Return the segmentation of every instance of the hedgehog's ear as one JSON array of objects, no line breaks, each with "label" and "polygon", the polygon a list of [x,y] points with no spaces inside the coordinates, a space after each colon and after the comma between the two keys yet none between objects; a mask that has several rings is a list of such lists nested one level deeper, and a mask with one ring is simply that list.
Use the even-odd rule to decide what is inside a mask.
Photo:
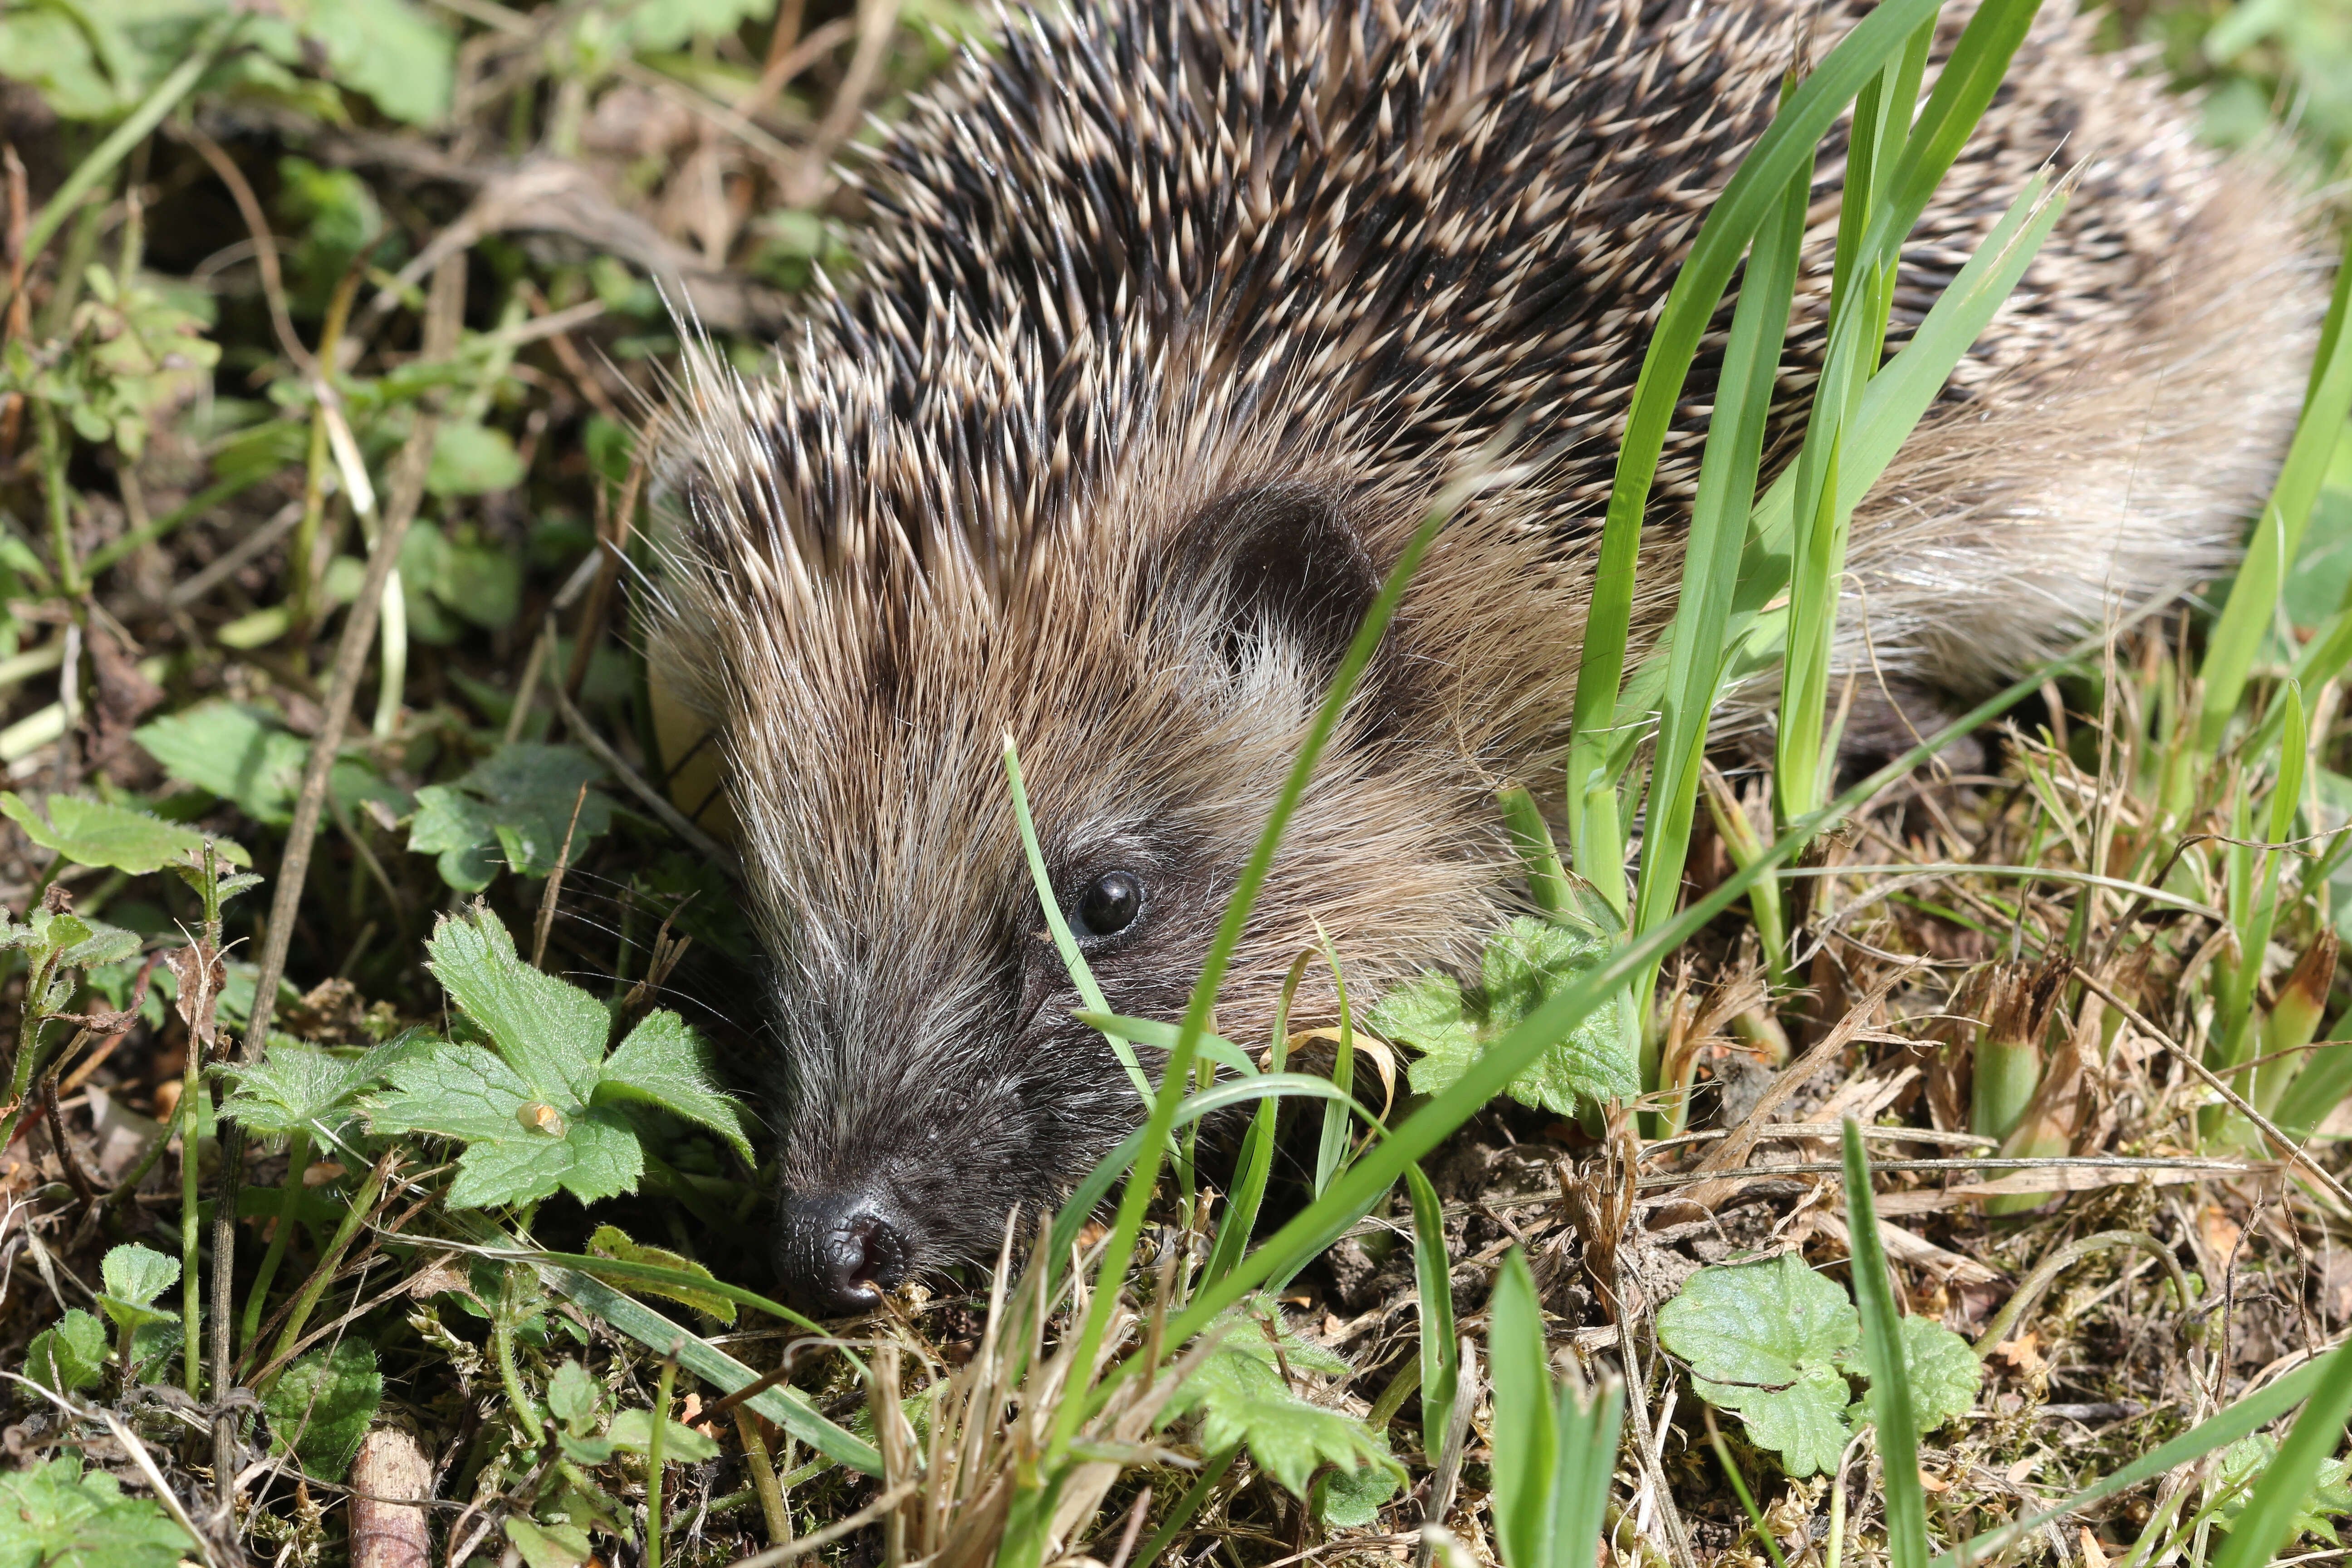
[{"label": "hedgehog's ear", "polygon": [[1343,497],[1327,487],[1293,482],[1261,485],[1229,493],[1202,508],[1173,539],[1160,576],[1159,592],[1191,616],[1214,616],[1223,633],[1219,652],[1236,668],[1248,661],[1253,646],[1286,643],[1302,661],[1324,672],[1337,666],[1377,595],[1381,582],[1371,556],[1348,517]]}]

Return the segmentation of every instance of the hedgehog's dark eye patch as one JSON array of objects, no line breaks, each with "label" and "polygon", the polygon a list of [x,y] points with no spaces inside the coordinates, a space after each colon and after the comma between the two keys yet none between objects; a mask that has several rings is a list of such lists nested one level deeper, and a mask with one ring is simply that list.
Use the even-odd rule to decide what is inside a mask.
[{"label": "hedgehog's dark eye patch", "polygon": [[1144,889],[1140,878],[1121,869],[1098,875],[1080,891],[1075,909],[1074,933],[1081,940],[1100,941],[1125,935],[1136,925],[1144,905]]}]

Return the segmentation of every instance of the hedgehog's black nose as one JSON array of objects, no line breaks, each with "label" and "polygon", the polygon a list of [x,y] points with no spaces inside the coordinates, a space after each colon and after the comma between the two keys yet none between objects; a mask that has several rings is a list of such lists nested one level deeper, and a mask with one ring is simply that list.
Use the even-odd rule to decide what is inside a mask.
[{"label": "hedgehog's black nose", "polygon": [[908,1250],[904,1238],[863,1194],[842,1196],[793,1196],[784,1204],[780,1247],[781,1268],[789,1290],[823,1315],[839,1315],[871,1310],[879,1304],[881,1291],[898,1283],[905,1275]]}]

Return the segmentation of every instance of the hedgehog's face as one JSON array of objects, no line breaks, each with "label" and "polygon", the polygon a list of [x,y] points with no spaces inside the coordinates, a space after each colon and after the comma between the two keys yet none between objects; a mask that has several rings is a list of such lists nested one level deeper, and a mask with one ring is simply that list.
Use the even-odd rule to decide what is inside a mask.
[{"label": "hedgehog's face", "polygon": [[[1085,1005],[1050,934],[1011,806],[1003,741],[1017,742],[1052,895],[1113,1013],[1165,1020],[1181,1016],[1226,902],[1378,581],[1337,504],[1309,489],[1260,487],[1207,506],[1140,558],[1054,584],[1068,599],[982,622],[919,606],[884,646],[863,643],[865,680],[828,685],[830,707],[746,714],[735,779],[751,864],[777,960],[774,1013],[782,1050],[780,1267],[790,1289],[826,1310],[863,1309],[885,1288],[923,1269],[995,1256],[1015,1207],[1025,1233],[1142,1115],[1139,1089],[1102,1036],[1072,1016]],[[1399,736],[1398,681],[1387,672],[1342,732],[1300,812],[1219,1000],[1226,1033],[1258,1040],[1290,961],[1325,930],[1342,943],[1375,927],[1388,942],[1423,927],[1476,928],[1460,901],[1491,879],[1469,859],[1462,810],[1477,788],[1423,771],[1440,752]],[[1310,980],[1298,1010],[1308,1017],[1328,992]]]}]

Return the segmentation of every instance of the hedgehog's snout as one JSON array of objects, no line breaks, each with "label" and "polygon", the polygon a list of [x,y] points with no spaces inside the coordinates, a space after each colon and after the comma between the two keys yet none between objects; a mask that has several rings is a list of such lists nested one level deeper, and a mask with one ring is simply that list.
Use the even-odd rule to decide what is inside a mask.
[{"label": "hedgehog's snout", "polygon": [[880,1303],[881,1292],[899,1283],[908,1271],[912,1250],[903,1232],[894,1225],[869,1193],[854,1192],[833,1194],[794,1194],[784,1202],[778,1240],[779,1269],[791,1294],[822,1315],[840,1315],[872,1310]]}]

